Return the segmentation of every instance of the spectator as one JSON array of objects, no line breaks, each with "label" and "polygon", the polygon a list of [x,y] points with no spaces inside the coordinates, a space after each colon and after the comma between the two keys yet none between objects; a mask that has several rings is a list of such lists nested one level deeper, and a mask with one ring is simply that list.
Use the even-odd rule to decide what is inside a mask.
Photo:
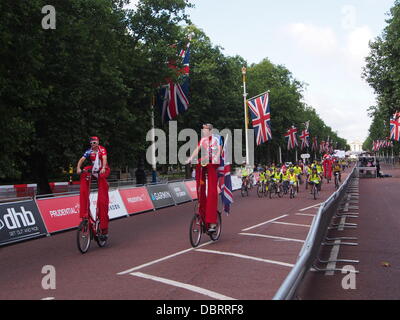
[{"label": "spectator", "polygon": [[139,166],[135,172],[136,180],[136,184],[142,185],[146,184],[146,174],[144,170],[143,166]]}]

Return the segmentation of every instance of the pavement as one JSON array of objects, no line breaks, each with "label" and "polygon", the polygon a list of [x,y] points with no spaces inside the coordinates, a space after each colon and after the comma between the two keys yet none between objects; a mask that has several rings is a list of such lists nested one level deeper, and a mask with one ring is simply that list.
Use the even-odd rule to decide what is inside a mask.
[{"label": "pavement", "polygon": [[[306,300],[400,300],[400,288],[399,284],[400,274],[400,211],[398,206],[400,179],[400,169],[384,165],[381,170],[393,177],[373,179],[356,179],[347,199],[347,205],[342,206],[341,212],[353,216],[346,218],[345,223],[356,224],[330,231],[328,237],[346,237],[351,239],[342,241],[351,244],[332,246],[324,249],[321,254],[322,260],[338,259],[353,260],[352,262],[342,262],[317,265],[321,268],[334,268],[346,270],[331,272],[309,272],[305,278],[302,286],[297,295],[297,299]],[[359,263],[353,263],[356,259]]]}]

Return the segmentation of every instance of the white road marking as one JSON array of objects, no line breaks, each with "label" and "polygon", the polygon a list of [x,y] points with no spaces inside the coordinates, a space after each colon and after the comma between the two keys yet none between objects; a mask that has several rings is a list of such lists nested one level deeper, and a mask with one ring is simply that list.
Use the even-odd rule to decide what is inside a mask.
[{"label": "white road marking", "polygon": [[294,215],[301,216],[307,216],[314,217],[317,215],[315,214],[309,214],[297,213]]},{"label": "white road marking", "polygon": [[279,222],[276,221],[271,223],[278,224],[287,225],[294,226],[309,227],[307,228],[311,227],[311,225],[295,224],[295,223]]},{"label": "white road marking", "polygon": [[55,300],[55,297],[48,297],[47,298],[43,298],[40,300]]},{"label": "white road marking", "polygon": [[211,253],[215,254],[231,256],[240,258],[245,259],[258,261],[267,263],[279,265],[288,267],[292,267],[295,265],[287,263],[278,261],[277,261],[250,256],[239,254],[227,252],[217,251],[213,250],[201,249],[196,249],[196,251],[207,253]]},{"label": "white road marking", "polygon": [[[117,273],[117,275],[123,275],[128,274],[134,271],[141,269],[159,262],[161,262],[177,256],[194,250],[196,248],[190,248],[170,255],[144,264],[137,266],[128,270]],[[213,241],[209,241],[209,242],[203,244],[198,247],[199,248],[207,245],[213,243]]]},{"label": "white road marking", "polygon": [[[327,265],[327,269],[335,269],[336,267],[336,261],[338,258],[340,246],[341,241],[340,240],[336,240],[334,245],[331,251],[329,259],[330,262]],[[331,276],[335,274],[335,271],[326,271],[325,274],[327,276]]]},{"label": "white road marking", "polygon": [[169,285],[185,289],[194,292],[219,300],[236,300],[236,299],[217,293],[197,286],[191,285],[184,283],[168,279],[150,275],[139,272],[134,272],[136,273],[129,273],[133,276],[134,276],[155,281],[163,283]]},{"label": "white road marking", "polygon": [[288,238],[276,236],[266,235],[261,234],[245,233],[240,233],[240,235],[244,235],[251,236],[267,238],[279,240],[286,241],[298,242],[302,243],[306,242],[304,240]]},{"label": "white road marking", "polygon": [[318,203],[318,204],[305,208],[298,210],[302,212],[310,209],[321,205],[323,203]]},{"label": "white road marking", "polygon": [[281,216],[267,221],[256,225],[254,226],[252,226],[242,230],[243,231],[248,231],[252,229],[254,229],[258,227],[275,221],[283,218],[289,216],[286,214]]}]

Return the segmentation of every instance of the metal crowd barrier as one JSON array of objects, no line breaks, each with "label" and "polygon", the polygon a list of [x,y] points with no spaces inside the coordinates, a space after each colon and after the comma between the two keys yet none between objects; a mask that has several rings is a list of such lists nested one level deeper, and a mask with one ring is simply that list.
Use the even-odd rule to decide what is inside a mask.
[{"label": "metal crowd barrier", "polygon": [[319,209],[317,214],[314,218],[306,240],[300,252],[297,262],[288,275],[272,300],[291,300],[295,295],[305,275],[311,268],[318,257],[322,244],[324,243],[327,235],[329,226],[335,213],[336,213],[341,201],[345,195],[349,183],[356,175],[356,168],[353,168],[351,173],[337,191],[322,204]]}]

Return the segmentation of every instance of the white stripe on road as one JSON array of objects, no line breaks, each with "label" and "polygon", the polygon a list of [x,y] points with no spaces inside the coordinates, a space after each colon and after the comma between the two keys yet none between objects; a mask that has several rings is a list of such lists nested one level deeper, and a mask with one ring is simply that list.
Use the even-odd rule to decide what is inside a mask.
[{"label": "white stripe on road", "polygon": [[267,238],[279,240],[286,241],[298,242],[302,243],[306,242],[304,240],[288,238],[275,236],[259,234],[245,233],[240,233],[240,235],[244,235],[251,236]]},{"label": "white stripe on road", "polygon": [[305,227],[309,227],[307,228],[311,227],[311,225],[295,224],[295,223],[279,222],[273,222],[271,223],[285,225],[296,226]]},{"label": "white stripe on road", "polygon": [[296,213],[297,216],[307,216],[314,217],[317,215],[315,214],[310,214]]},{"label": "white stripe on road", "polygon": [[196,249],[196,251],[207,253],[211,253],[215,254],[231,256],[240,258],[245,259],[258,261],[267,263],[279,265],[288,267],[292,267],[295,265],[287,263],[278,261],[277,261],[250,256],[233,253],[227,252],[217,251],[213,250],[201,249]]},{"label": "white stripe on road", "polygon": [[243,231],[248,231],[252,229],[254,229],[258,227],[275,221],[286,217],[289,215],[285,214],[287,215],[283,215],[279,217],[275,218],[271,220],[269,220],[265,222],[258,224],[254,226],[252,226],[242,230]]},{"label": "white stripe on road", "polygon": [[321,205],[323,203],[318,203],[318,204],[305,208],[298,210],[302,212],[307,210]]},{"label": "white stripe on road", "polygon": [[154,276],[147,274],[145,274],[140,272],[137,272],[133,273],[129,273],[133,276],[134,276],[155,281],[163,283],[169,285],[185,289],[194,292],[213,298],[219,300],[236,300],[236,299],[217,293],[197,286],[191,285],[184,283],[168,279]]},{"label": "white stripe on road", "polygon": [[[137,266],[128,270],[117,273],[117,275],[123,275],[128,274],[134,271],[141,269],[159,262],[165,261],[166,260],[177,256],[194,250],[194,248],[190,248],[170,255],[156,260]],[[213,243],[213,241],[209,241],[209,242],[203,244],[199,246],[199,248],[207,245]]]}]

